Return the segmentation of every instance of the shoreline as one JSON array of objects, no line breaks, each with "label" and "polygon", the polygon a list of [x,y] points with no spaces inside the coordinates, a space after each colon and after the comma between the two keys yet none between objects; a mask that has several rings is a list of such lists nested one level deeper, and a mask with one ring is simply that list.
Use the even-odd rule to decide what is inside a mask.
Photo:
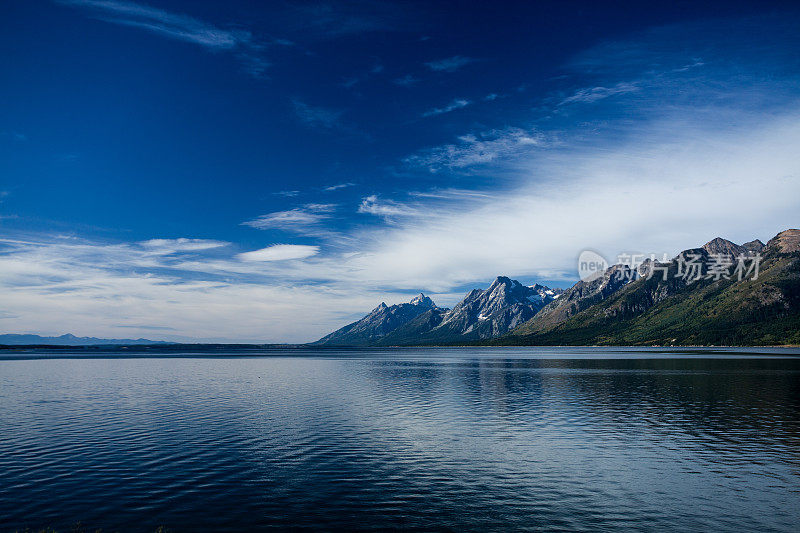
[{"label": "shoreline", "polygon": [[766,345],[534,345],[506,344],[478,345],[474,344],[462,345],[400,345],[378,346],[349,345],[323,346],[296,344],[282,344],[278,345],[264,344],[181,344],[96,345],[0,345],[0,351],[31,350],[73,350],[96,351],[103,350],[126,351],[149,351],[158,350],[167,352],[185,350],[206,350],[210,352],[224,350],[310,350],[329,351],[346,349],[351,350],[409,349],[418,348],[451,348],[474,349],[513,348],[578,348],[625,349],[629,348],[646,349],[681,349],[692,348],[715,349],[778,348],[800,348],[800,345],[792,344]]}]

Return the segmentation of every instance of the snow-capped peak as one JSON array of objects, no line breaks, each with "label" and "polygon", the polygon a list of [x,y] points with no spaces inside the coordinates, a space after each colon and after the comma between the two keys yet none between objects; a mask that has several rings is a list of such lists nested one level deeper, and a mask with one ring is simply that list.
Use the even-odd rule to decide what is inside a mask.
[{"label": "snow-capped peak", "polygon": [[409,302],[412,305],[423,305],[431,307],[434,307],[435,305],[433,301],[422,293],[421,293]]}]

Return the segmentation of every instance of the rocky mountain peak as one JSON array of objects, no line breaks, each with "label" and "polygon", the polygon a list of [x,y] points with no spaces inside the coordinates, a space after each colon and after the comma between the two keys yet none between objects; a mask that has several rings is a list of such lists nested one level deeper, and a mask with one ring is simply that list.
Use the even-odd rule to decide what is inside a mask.
[{"label": "rocky mountain peak", "polygon": [[373,343],[384,337],[396,329],[423,314],[435,310],[439,310],[431,299],[421,293],[409,303],[398,304],[389,306],[383,302],[367,315],[357,321],[347,325],[320,339],[316,344],[361,345]]},{"label": "rocky mountain peak", "polygon": [[752,253],[757,253],[761,252],[765,249],[766,245],[758,239],[756,239],[745,243],[741,246],[746,249]]},{"label": "rocky mountain peak", "polygon": [[[490,293],[499,289],[506,293],[514,293],[527,296],[530,292],[536,290],[532,287],[524,286],[518,281],[505,276],[498,276],[486,291],[486,292]],[[543,285],[538,287],[547,289]]]},{"label": "rocky mountain peak", "polygon": [[539,290],[522,285],[519,281],[513,280],[506,276],[498,276],[486,290],[473,290],[449,312],[444,315],[439,328],[447,328],[454,335],[473,335],[479,338],[496,335],[517,326],[534,315],[545,305],[554,299],[555,291],[543,286],[538,286]]},{"label": "rocky mountain peak", "polygon": [[422,293],[411,300],[409,304],[414,305],[429,307],[436,307],[432,299],[426,296]]},{"label": "rocky mountain peak", "polygon": [[527,287],[534,291],[542,300],[549,299],[556,299],[560,297],[565,291],[562,289],[552,288],[536,283],[532,285]]},{"label": "rocky mountain peak", "polygon": [[491,291],[501,286],[506,287],[513,287],[516,283],[518,285],[519,283],[505,276],[498,276],[491,284],[488,290]]},{"label": "rocky mountain peak", "polygon": [[527,302],[527,298],[533,295],[534,291],[529,287],[523,286],[520,282],[511,279],[505,276],[498,276],[490,286],[489,288],[474,295],[486,304],[493,302],[500,306],[508,305],[515,302]]},{"label": "rocky mountain peak", "polygon": [[780,253],[790,253],[800,251],[800,229],[789,229],[779,233],[768,242],[766,246],[769,249],[774,250]]},{"label": "rocky mountain peak", "polygon": [[724,239],[720,237],[716,237],[702,246],[702,249],[709,254],[723,254],[735,257],[748,252],[748,250],[743,247],[736,244],[731,241]]}]

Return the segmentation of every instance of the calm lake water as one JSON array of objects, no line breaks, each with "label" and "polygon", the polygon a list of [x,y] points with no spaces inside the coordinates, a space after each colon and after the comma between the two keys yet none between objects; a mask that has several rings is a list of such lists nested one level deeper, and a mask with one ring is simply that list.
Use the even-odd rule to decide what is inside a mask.
[{"label": "calm lake water", "polygon": [[591,531],[630,529],[642,531],[798,531],[800,520],[800,360],[797,349],[648,351],[611,349],[452,349],[232,352],[233,356],[182,353],[164,357],[71,352],[0,352],[0,531],[49,526],[68,531],[75,522],[107,531],[152,531],[161,524],[173,531],[245,531],[270,527],[375,529],[398,528],[466,530],[507,529]]}]

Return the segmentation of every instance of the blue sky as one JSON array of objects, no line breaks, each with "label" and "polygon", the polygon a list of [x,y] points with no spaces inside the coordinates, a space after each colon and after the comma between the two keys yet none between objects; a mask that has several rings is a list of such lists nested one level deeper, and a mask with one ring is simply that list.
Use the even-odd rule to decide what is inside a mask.
[{"label": "blue sky", "polygon": [[471,287],[485,285],[499,274],[566,287],[574,281],[576,255],[590,247],[612,258],[619,252],[673,253],[720,235],[741,242],[797,226],[800,200],[800,10],[796,3],[708,2],[621,3],[335,2],[126,2],[115,0],[5,1],[0,19],[0,332],[263,342],[310,341],[368,311],[380,302],[398,303],[423,290],[442,305],[453,305]]}]

